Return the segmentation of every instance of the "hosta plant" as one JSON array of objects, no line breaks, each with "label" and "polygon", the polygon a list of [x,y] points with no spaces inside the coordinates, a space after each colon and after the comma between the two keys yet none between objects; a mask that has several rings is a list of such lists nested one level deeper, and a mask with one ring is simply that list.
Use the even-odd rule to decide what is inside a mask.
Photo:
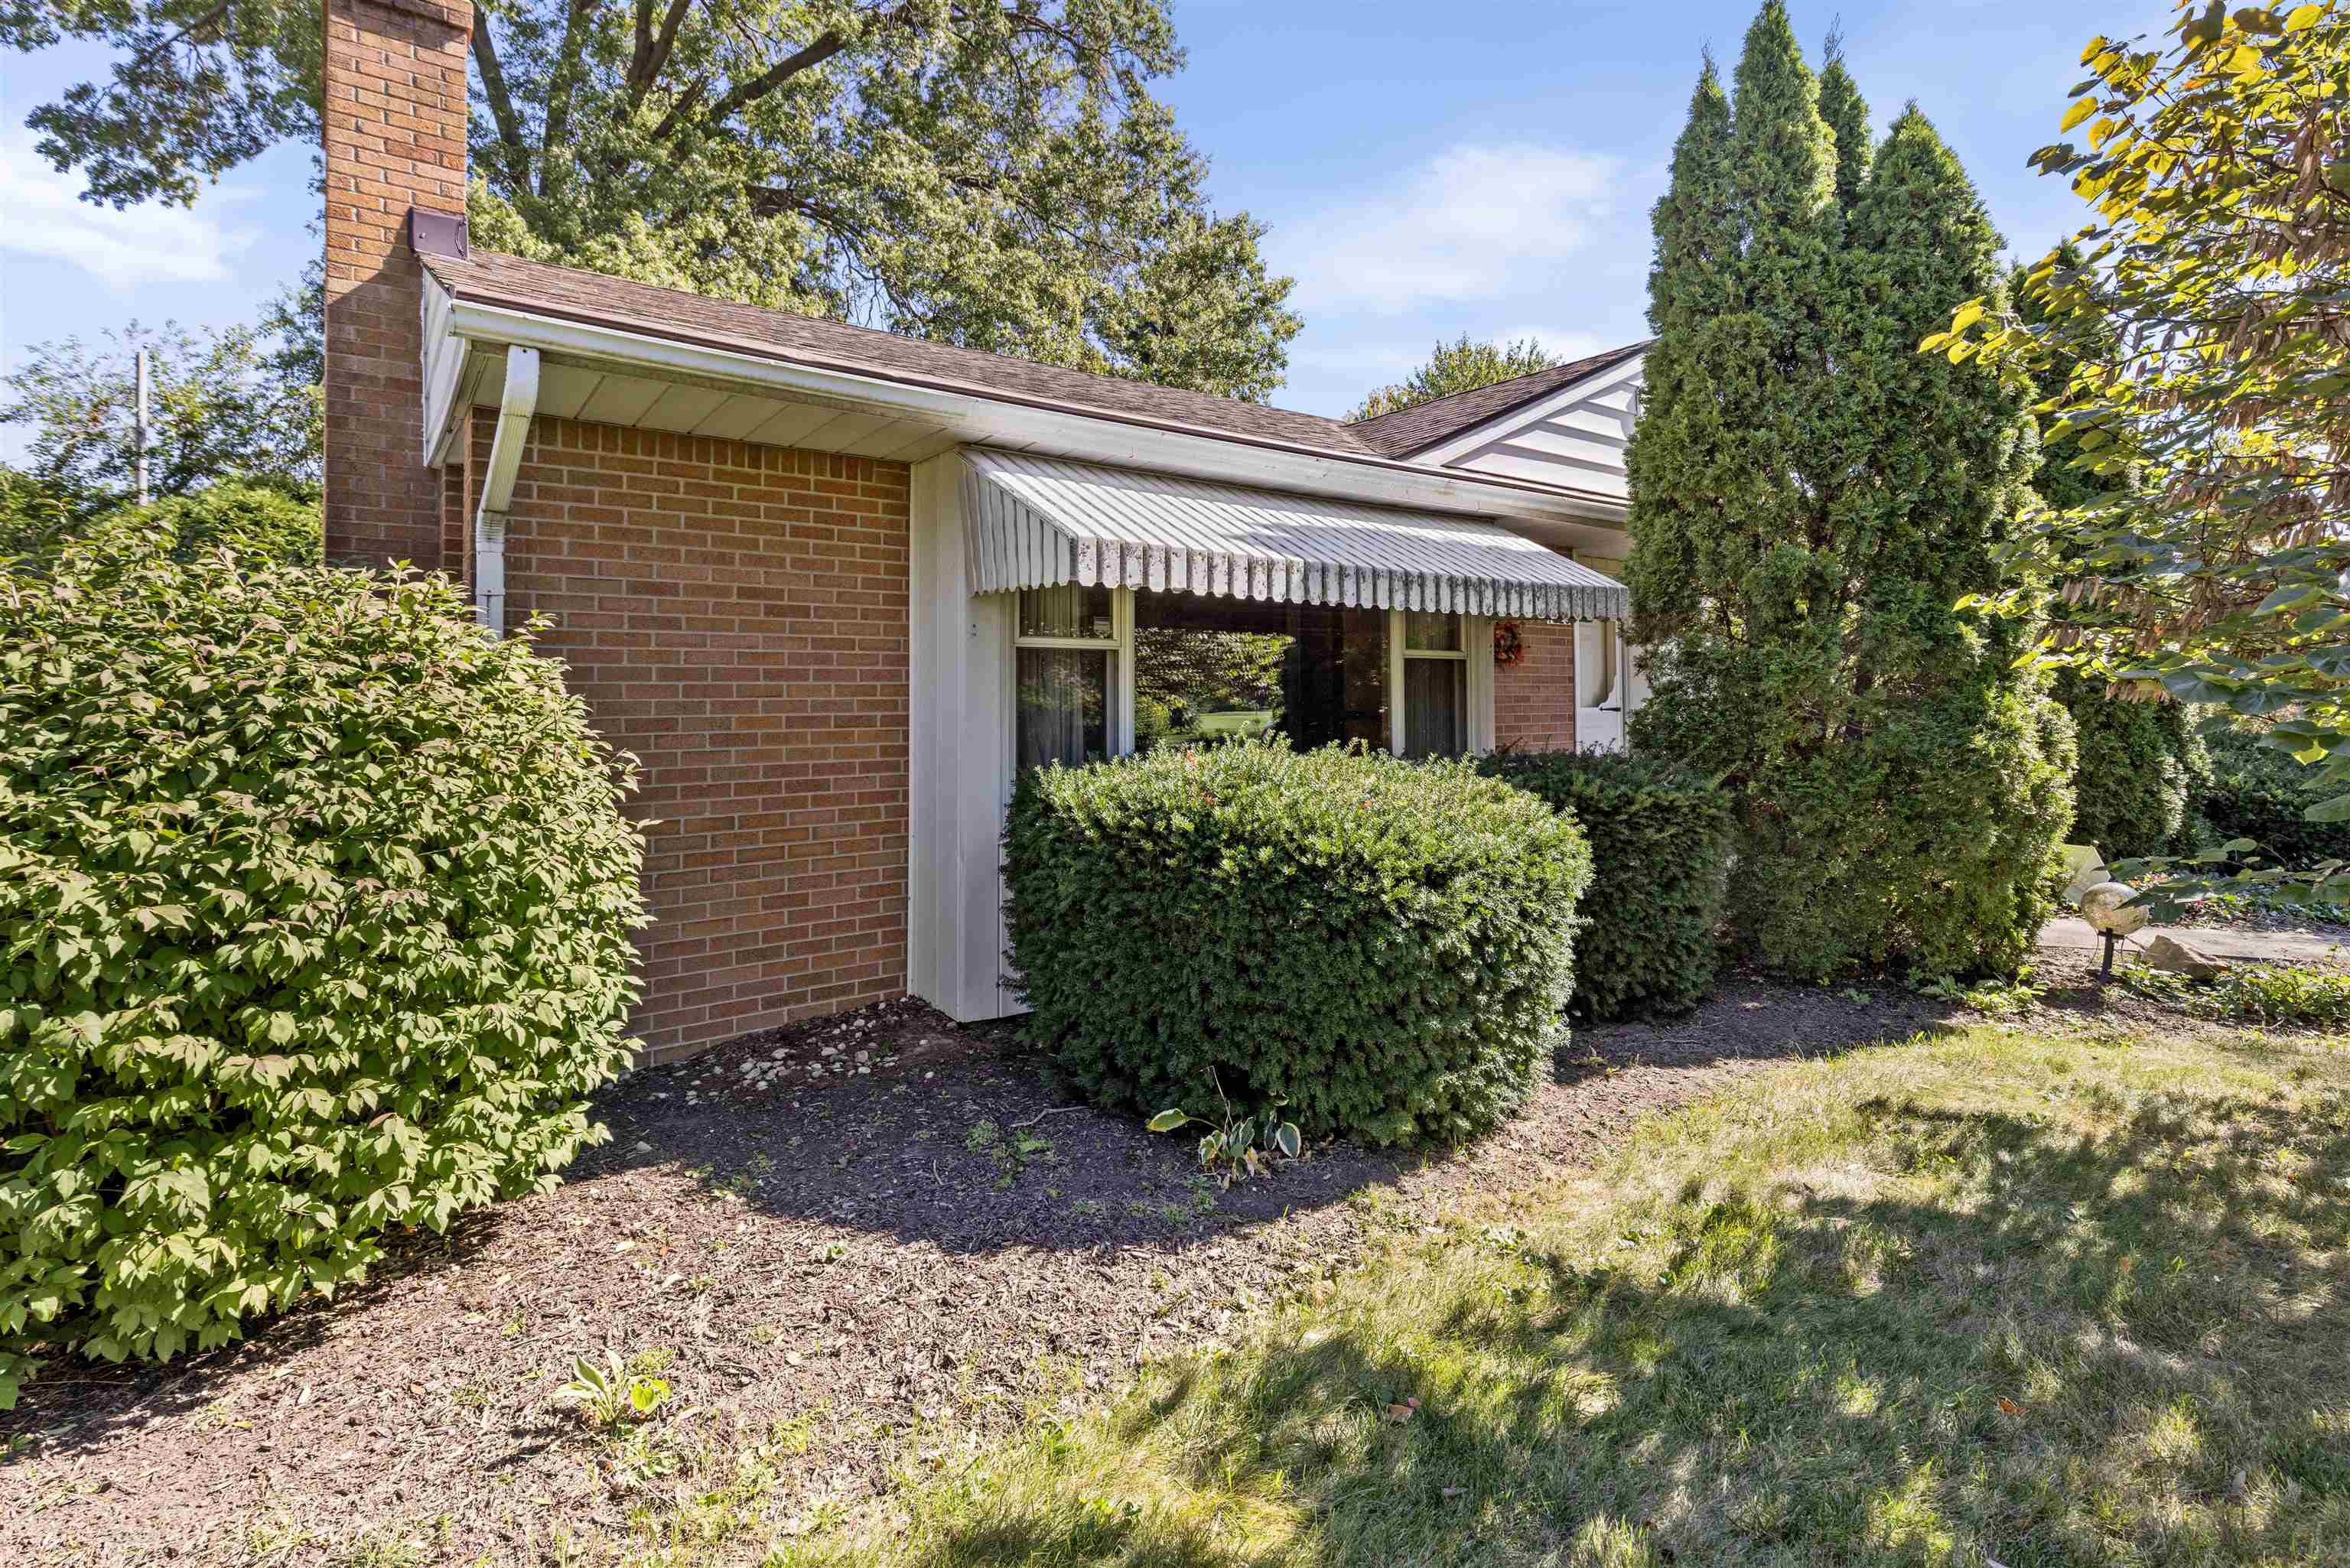
[{"label": "hosta plant", "polygon": [[1226,1188],[1268,1170],[1274,1156],[1292,1160],[1301,1156],[1304,1137],[1295,1123],[1280,1118],[1278,1110],[1287,1103],[1285,1096],[1276,1095],[1263,1112],[1247,1116],[1237,1116],[1219,1083],[1215,1085],[1222,1106],[1222,1117],[1196,1116],[1177,1106],[1155,1115],[1147,1126],[1153,1133],[1172,1132],[1194,1124],[1205,1129],[1198,1147],[1199,1164]]},{"label": "hosta plant", "polygon": [[397,1227],[445,1228],[468,1208],[547,1188],[582,1147],[604,1137],[587,1097],[622,1069],[643,841],[618,809],[629,768],[596,738],[554,666],[520,639],[485,640],[447,584],[308,567],[243,576],[225,559],[184,566],[151,559],[67,563],[52,579],[0,579],[0,1401],[45,1352],[161,1358],[233,1340],[255,1317],[359,1278]]}]

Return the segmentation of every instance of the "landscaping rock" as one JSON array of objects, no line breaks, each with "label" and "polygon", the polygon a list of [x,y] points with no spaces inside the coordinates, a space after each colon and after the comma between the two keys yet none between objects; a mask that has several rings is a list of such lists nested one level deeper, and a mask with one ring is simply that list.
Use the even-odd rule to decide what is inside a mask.
[{"label": "landscaping rock", "polygon": [[2157,936],[2147,944],[2139,960],[2149,968],[2178,974],[2196,980],[2215,980],[2226,971],[2227,965],[2224,961],[2202,950],[2168,936]]}]

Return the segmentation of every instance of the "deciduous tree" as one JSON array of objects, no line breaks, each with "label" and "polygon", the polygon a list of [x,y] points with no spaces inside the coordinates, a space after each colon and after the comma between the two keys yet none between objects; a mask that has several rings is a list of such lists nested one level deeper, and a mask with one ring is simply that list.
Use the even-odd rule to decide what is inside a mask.
[{"label": "deciduous tree", "polygon": [[[1284,307],[1290,280],[1267,275],[1252,219],[1208,210],[1205,164],[1152,86],[1183,63],[1165,0],[483,0],[474,16],[472,214],[486,243],[533,256],[1056,363],[1242,397],[1261,397],[1280,383],[1298,319]],[[202,186],[280,140],[316,140],[320,13],[314,0],[130,0],[99,6],[31,0],[0,11],[0,45],[32,50],[75,39],[114,48],[112,79],[80,83],[29,117],[53,162],[82,171],[94,200],[190,202]]]},{"label": "deciduous tree", "polygon": [[1535,337],[1507,341],[1473,341],[1464,333],[1454,343],[1437,342],[1428,360],[1403,381],[1375,389],[1347,416],[1348,421],[1361,421],[1563,364],[1564,358],[1547,351]]},{"label": "deciduous tree", "polygon": [[[2265,734],[2336,786],[2309,812],[2314,820],[2350,820],[2350,9],[2342,0],[2234,10],[2180,2],[2177,21],[2160,40],[2092,39],[2062,130],[2086,127],[2086,147],[2060,141],[2033,158],[2094,206],[2095,221],[2030,269],[2024,307],[1988,294],[1965,304],[1922,347],[1960,364],[1978,358],[2017,387],[2048,386],[2049,440],[2092,473],[2133,482],[2077,487],[2027,520],[2012,549],[2020,575],[1991,601],[2013,614],[2036,614],[2055,585],[2061,606],[2037,653],[2104,679],[2158,682],[2177,698],[2272,721]],[[2329,896],[2350,897],[2350,878],[2335,877]]]}]

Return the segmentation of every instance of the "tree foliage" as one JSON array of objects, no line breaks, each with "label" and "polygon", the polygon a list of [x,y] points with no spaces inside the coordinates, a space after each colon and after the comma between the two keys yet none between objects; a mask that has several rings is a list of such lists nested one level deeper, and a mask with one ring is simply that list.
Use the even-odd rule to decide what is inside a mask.
[{"label": "tree foliage", "polygon": [[75,510],[38,487],[14,484],[0,473],[0,572],[51,576],[75,556],[85,556],[86,580],[103,584],[128,563],[161,558],[180,565],[226,562],[238,571],[255,572],[280,566],[321,565],[323,558],[322,513],[317,500],[264,484],[231,480],[140,506],[127,504],[102,510]]},{"label": "tree foliage", "polygon": [[209,483],[230,481],[315,497],[320,472],[323,425],[315,364],[298,343],[262,328],[242,326],[190,332],[168,323],[159,330],[132,324],[92,345],[75,338],[35,345],[24,365],[6,378],[8,400],[0,406],[0,423],[34,426],[18,482],[28,493],[46,493],[78,518],[115,510],[136,500],[136,355],[142,347],[151,354],[149,492],[156,499],[181,496]]},{"label": "tree foliage", "polygon": [[2028,954],[2047,906],[2045,873],[2070,815],[2071,727],[2034,678],[2013,668],[2021,634],[2011,623],[1951,607],[1998,584],[1992,553],[2023,503],[2037,449],[2023,398],[1977,369],[1917,356],[1913,346],[1959,302],[1996,289],[1998,237],[1960,163],[1913,105],[1872,152],[1839,141],[1866,126],[1866,106],[1839,60],[1820,79],[1806,66],[1780,0],[1770,0],[1746,36],[1731,100],[1707,61],[1656,217],[1650,350],[1642,416],[1629,452],[1635,637],[1652,648],[1652,697],[1635,720],[1635,742],[1725,779],[1738,797],[1742,836],[1731,907],[1741,937],[1765,964],[1804,977],[1898,958],[1936,972],[2009,968]]},{"label": "tree foliage", "polygon": [[2159,41],[2093,38],[2063,131],[2086,127],[2086,147],[2061,141],[2033,155],[2043,173],[2068,179],[2095,219],[2030,269],[2021,304],[1987,293],[1961,305],[1922,348],[1956,364],[1980,360],[2018,388],[2042,387],[2051,441],[2089,473],[2121,482],[2077,488],[2024,523],[2011,550],[2020,575],[1989,601],[2013,615],[2037,614],[2054,586],[2059,605],[2038,657],[2112,680],[2157,682],[2177,698],[2264,721],[2266,742],[2310,765],[2322,792],[2310,809],[2318,821],[2350,820],[2350,7],[2341,1],[2235,9],[2180,3],[2177,20]]},{"label": "tree foliage", "polygon": [[225,558],[191,564],[76,552],[53,578],[0,577],[0,1405],[37,1356],[59,1351],[160,1358],[230,1341],[255,1317],[360,1277],[391,1226],[445,1228],[467,1208],[546,1188],[582,1146],[602,1139],[586,1098],[626,1064],[620,1020],[631,997],[642,838],[617,808],[629,777],[526,638],[485,640],[451,585],[315,568],[243,573]]},{"label": "tree foliage", "polygon": [[[1284,308],[1290,281],[1266,275],[1254,222],[1207,209],[1205,163],[1151,87],[1183,63],[1165,0],[1037,0],[965,6],[942,0],[483,0],[473,27],[473,215],[483,244],[545,259],[1037,359],[1233,396],[1260,398],[1280,383],[1298,319]],[[222,8],[210,0],[134,0],[99,7],[32,0],[0,15],[0,44],[34,49],[70,37],[115,48],[113,80],[78,85],[30,117],[52,161],[83,170],[92,197],[116,203],[192,200],[200,186],[277,141],[317,138],[319,7],[274,0]]]},{"label": "tree foliage", "polygon": [[1544,348],[1536,337],[1507,341],[1472,341],[1465,333],[1452,343],[1437,342],[1428,360],[1403,381],[1374,389],[1347,418],[1353,423],[1517,378],[1563,363],[1565,358]]}]

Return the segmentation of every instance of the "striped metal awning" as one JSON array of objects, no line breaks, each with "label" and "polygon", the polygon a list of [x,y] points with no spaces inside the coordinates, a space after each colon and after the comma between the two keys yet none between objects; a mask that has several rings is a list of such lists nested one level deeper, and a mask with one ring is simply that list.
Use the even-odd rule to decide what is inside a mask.
[{"label": "striped metal awning", "polygon": [[1070,583],[1218,595],[1257,600],[1440,611],[1555,621],[1627,619],[1630,598],[1624,586],[1560,554],[1491,524],[974,447],[964,452],[963,489],[969,585],[974,595]]}]

